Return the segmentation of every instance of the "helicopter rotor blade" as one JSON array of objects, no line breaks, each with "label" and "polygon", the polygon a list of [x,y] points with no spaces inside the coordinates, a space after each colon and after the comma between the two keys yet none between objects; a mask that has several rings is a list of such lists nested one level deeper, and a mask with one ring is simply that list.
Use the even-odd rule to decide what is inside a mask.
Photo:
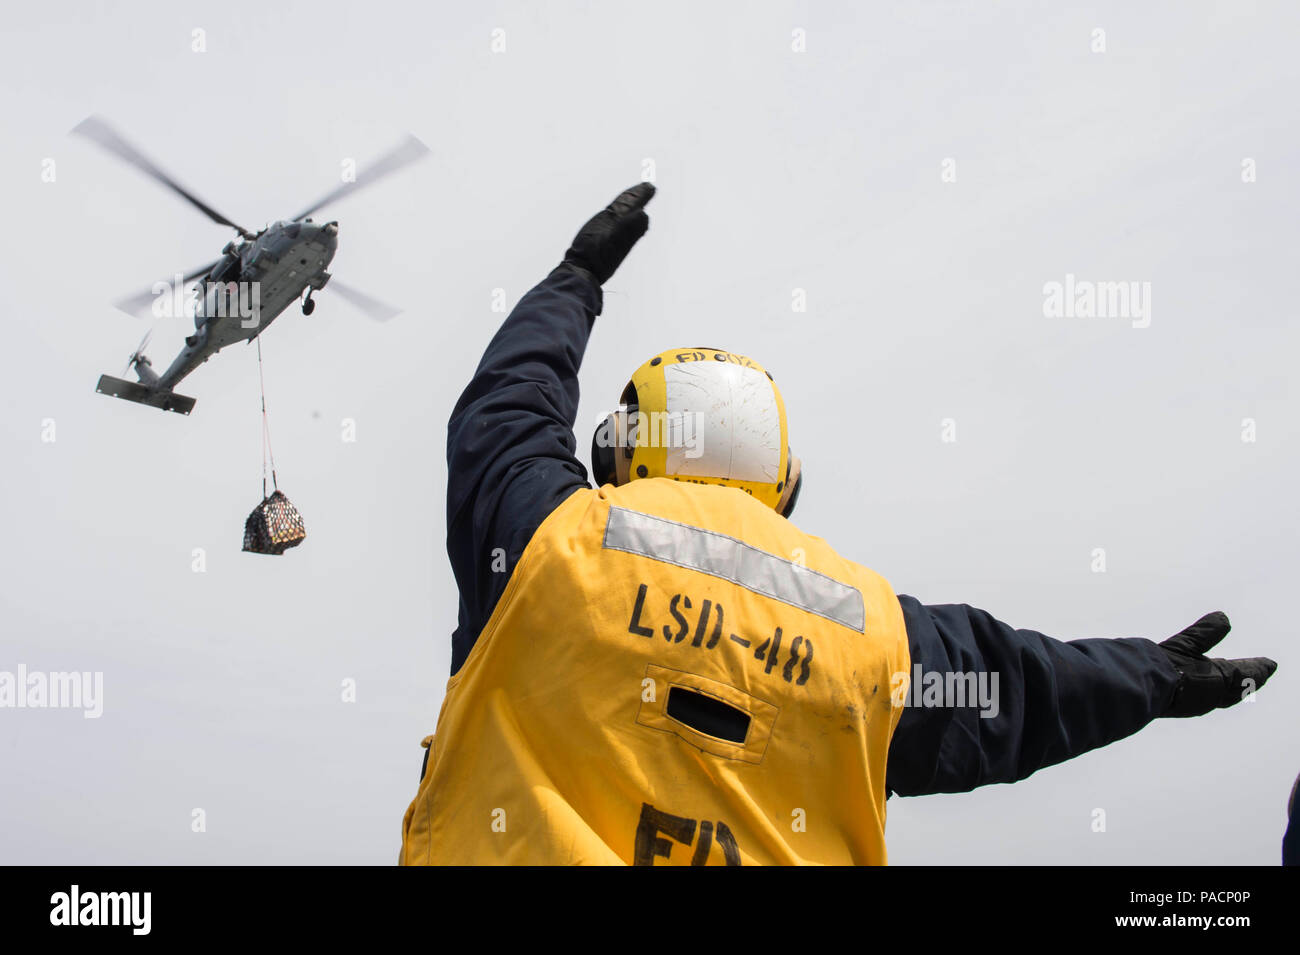
[{"label": "helicopter rotor blade", "polygon": [[367,166],[362,167],[356,179],[337,187],[315,201],[312,205],[293,217],[293,221],[300,221],[325,205],[373,183],[419,159],[430,151],[426,145],[413,135],[409,135],[401,144]]},{"label": "helicopter rotor blade", "polygon": [[140,152],[99,117],[92,115],[81,122],[72,131],[94,142],[137,168],[182,197],[216,223],[235,229],[242,235],[249,235],[248,230],[222,215],[178,183]]},{"label": "helicopter rotor blade", "polygon": [[152,328],[147,331],[134,351],[129,357],[122,373],[123,379],[128,374],[141,356],[144,349],[148,344],[151,339],[153,332]]},{"label": "helicopter rotor blade", "polygon": [[[148,309],[157,298],[159,294],[171,294],[169,282],[169,291],[164,293],[155,293],[152,289],[144,291],[118,301],[114,303],[116,308],[126,313],[139,316],[144,310]],[[182,277],[182,286],[208,273],[221,260],[215,260],[191,271]]]},{"label": "helicopter rotor blade", "polygon": [[332,278],[326,289],[336,292],[343,298],[371,318],[377,321],[386,321],[400,314],[402,310],[374,298],[352,287],[340,282],[336,278]]}]

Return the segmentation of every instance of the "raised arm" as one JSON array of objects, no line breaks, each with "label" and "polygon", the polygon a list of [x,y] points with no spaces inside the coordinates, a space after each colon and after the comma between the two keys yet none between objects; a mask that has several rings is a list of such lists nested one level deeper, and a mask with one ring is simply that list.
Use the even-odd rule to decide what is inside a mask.
[{"label": "raised arm", "polygon": [[1228,633],[1229,624],[1223,613],[1210,614],[1161,645],[1143,638],[1055,640],[1035,631],[1012,629],[983,611],[964,605],[925,606],[912,597],[900,595],[912,658],[912,680],[933,672],[947,683],[947,673],[985,675],[985,687],[996,688],[987,707],[979,700],[955,707],[951,698],[927,706],[924,691],[911,690],[889,751],[886,789],[901,796],[967,791],[986,784],[1017,781],[1045,768],[1132,734],[1160,716],[1196,716],[1234,703],[1266,681],[1277,665],[1268,659],[1222,660],[1203,656]]},{"label": "raised arm", "polygon": [[457,403],[448,424],[447,548],[460,593],[459,622],[452,639],[452,673],[460,668],[497,603],[525,546],[546,516],[576,490],[587,486],[587,472],[576,456],[573,430],[579,399],[578,374],[594,320],[602,308],[601,288],[649,224],[642,208],[655,191],[652,185],[643,184],[626,191],[581,229],[560,266],[521,299],[487,347],[475,374]]},{"label": "raised arm", "polygon": [[453,638],[452,672],[458,670],[495,606],[522,551],[541,521],[575,490],[587,486],[587,471],[576,458],[573,428],[579,397],[577,376],[593,322],[601,309],[601,290],[576,272],[557,270],[522,298],[490,343],[472,379],[457,404],[448,425],[447,548],[460,593],[459,622]]}]

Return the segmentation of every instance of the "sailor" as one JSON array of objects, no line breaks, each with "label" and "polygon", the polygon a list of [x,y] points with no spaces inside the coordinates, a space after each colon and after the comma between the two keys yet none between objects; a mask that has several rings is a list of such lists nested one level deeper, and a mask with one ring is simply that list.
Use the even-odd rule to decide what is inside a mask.
[{"label": "sailor", "polygon": [[[607,282],[649,225],[645,207],[656,190],[644,182],[625,191],[581,229],[557,269],[523,297],[489,345],[448,423],[448,550],[460,593],[459,623],[452,637],[452,673],[416,795],[403,818],[403,863],[877,864],[886,862],[886,796],[957,792],[1016,780],[1134,733],[1158,717],[1194,717],[1234,704],[1265,683],[1277,665],[1266,658],[1226,660],[1206,656],[1229,631],[1227,616],[1212,612],[1162,644],[1141,638],[1060,640],[1005,624],[963,603],[931,606],[893,591],[884,578],[791,522],[806,477],[791,447],[783,395],[770,371],[753,358],[694,342],[653,355],[632,373],[613,417],[601,423],[592,444],[594,488],[574,451],[579,369]],[[912,672],[960,675],[971,700],[908,693]],[[845,459],[886,460],[888,448],[845,442]]]}]

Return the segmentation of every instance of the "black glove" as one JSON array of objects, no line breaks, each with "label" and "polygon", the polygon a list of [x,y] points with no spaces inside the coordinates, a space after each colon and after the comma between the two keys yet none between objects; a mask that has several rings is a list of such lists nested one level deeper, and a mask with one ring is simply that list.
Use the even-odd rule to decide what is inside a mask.
[{"label": "black glove", "polygon": [[[1214,709],[1229,707],[1241,701],[1244,690],[1260,688],[1277,668],[1277,662],[1265,657],[1234,659],[1207,658],[1204,653],[1219,643],[1230,630],[1229,620],[1224,613],[1216,611],[1203,617],[1181,632],[1158,644],[1180,675],[1180,679],[1164,717],[1193,717],[1203,715]],[[1254,681],[1248,688],[1247,681]]]},{"label": "black glove", "polygon": [[583,226],[567,251],[561,265],[587,276],[598,285],[603,285],[614,273],[635,244],[648,229],[649,219],[643,208],[656,192],[655,186],[648,182],[643,182],[626,190]]}]

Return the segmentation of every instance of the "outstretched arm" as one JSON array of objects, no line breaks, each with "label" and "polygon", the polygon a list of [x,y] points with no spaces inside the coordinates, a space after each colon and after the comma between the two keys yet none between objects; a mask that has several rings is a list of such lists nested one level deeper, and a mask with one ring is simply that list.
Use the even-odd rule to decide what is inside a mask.
[{"label": "outstretched arm", "polygon": [[[1228,632],[1228,620],[1221,614],[1211,614],[1161,645],[1142,638],[1055,640],[1035,631],[1012,629],[983,611],[964,605],[925,606],[912,597],[900,595],[913,663],[912,681],[920,677],[921,689],[912,688],[890,747],[886,789],[903,796],[966,791],[986,784],[1010,782],[1132,734],[1160,716],[1196,716],[1239,700],[1244,688],[1261,687],[1277,666],[1270,660],[1211,660],[1203,655]],[[985,687],[996,688],[989,705],[953,706],[951,698],[927,706],[924,692],[927,672],[947,684],[949,673],[985,675]]]},{"label": "outstretched arm", "polygon": [[649,225],[643,207],[653,194],[654,186],[643,184],[626,191],[581,229],[560,266],[521,299],[488,346],[475,374],[454,408],[448,426],[447,548],[460,593],[459,622],[452,639],[452,673],[460,668],[500,598],[522,552],[543,520],[574,491],[587,486],[587,472],[576,456],[573,430],[579,399],[578,374],[594,321],[603,308],[601,287]]}]

